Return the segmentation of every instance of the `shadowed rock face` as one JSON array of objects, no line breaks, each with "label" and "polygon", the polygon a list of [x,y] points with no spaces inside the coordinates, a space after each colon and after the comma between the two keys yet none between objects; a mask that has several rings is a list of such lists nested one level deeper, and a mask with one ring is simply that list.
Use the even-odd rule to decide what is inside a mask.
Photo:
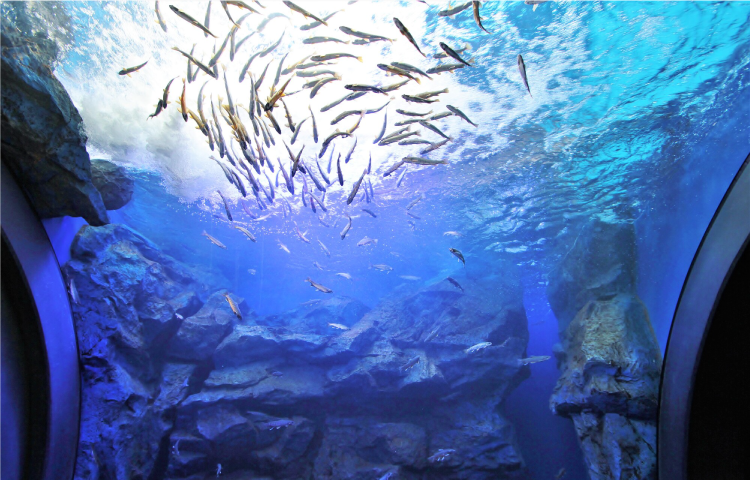
[{"label": "shadowed rock face", "polygon": [[[550,401],[553,413],[572,418],[592,480],[629,478],[652,479],[656,477],[656,420],[661,362],[661,354],[644,304],[636,297],[634,275],[636,268],[633,245],[634,232],[631,225],[616,225],[593,222],[584,227],[576,243],[550,279],[548,294],[561,328],[561,343],[555,351],[561,374]],[[575,308],[578,313],[569,318]]]},{"label": "shadowed rock face", "polygon": [[47,2],[6,2],[2,7],[2,160],[11,170],[41,218],[64,216],[83,217],[90,225],[103,225],[109,222],[102,196],[92,182],[91,166],[86,147],[87,138],[83,130],[82,120],[65,89],[54,75],[52,69],[58,53],[57,45],[47,34],[37,17],[63,14],[53,4],[43,5]]},{"label": "shadowed rock face", "polygon": [[[444,281],[369,309],[355,299],[334,297],[275,316],[257,317],[231,292],[202,284],[188,267],[163,254],[152,242],[125,226],[83,227],[72,244],[70,261],[63,270],[75,282],[82,304],[73,306],[84,369],[82,425],[76,478],[215,478],[218,463],[227,478],[379,479],[390,471],[402,478],[475,479],[524,478],[524,464],[516,445],[512,425],[503,417],[502,402],[529,371],[520,365],[528,338],[520,288],[510,275],[483,291],[479,283],[465,282],[465,294]],[[429,458],[442,448],[456,451],[441,462]],[[236,318],[224,296],[229,295],[240,309],[243,319]],[[493,345],[473,354],[464,350],[483,341]],[[328,323],[348,324],[349,330],[332,329]]]},{"label": "shadowed rock face", "polygon": [[104,204],[107,210],[116,210],[123,207],[131,200],[134,189],[134,181],[126,174],[126,169],[106,160],[96,159],[91,159],[92,182],[100,193]]}]

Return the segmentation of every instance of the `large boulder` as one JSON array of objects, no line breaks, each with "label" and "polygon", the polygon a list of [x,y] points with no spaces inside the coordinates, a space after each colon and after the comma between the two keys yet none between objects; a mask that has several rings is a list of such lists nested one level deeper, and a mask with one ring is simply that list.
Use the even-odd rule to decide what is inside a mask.
[{"label": "large boulder", "polygon": [[7,165],[41,218],[65,216],[83,217],[90,225],[100,226],[110,222],[100,193],[92,182],[91,165],[86,148],[87,139],[81,117],[65,89],[55,76],[52,70],[58,55],[57,43],[49,37],[45,20],[65,18],[65,12],[53,3],[39,2],[9,2],[2,5],[2,144],[2,162]]},{"label": "large boulder", "polygon": [[547,292],[550,303],[558,319],[561,341],[555,352],[561,374],[550,400],[552,412],[572,419],[592,480],[606,480],[614,478],[655,479],[656,475],[655,439],[658,390],[661,368],[661,355],[645,305],[636,297],[635,281],[636,263],[633,225],[593,221],[584,226],[571,249],[551,274]]},{"label": "large boulder", "polygon": [[104,204],[107,210],[116,210],[123,207],[131,200],[134,189],[134,181],[127,173],[125,168],[117,165],[107,160],[99,159],[91,159],[92,182],[100,193]]},{"label": "large boulder", "polygon": [[621,223],[610,223],[598,220],[593,220],[584,224],[570,249],[559,264],[550,272],[547,290],[547,298],[557,318],[560,332],[564,330],[580,309],[590,301],[615,295],[619,293],[636,293],[636,254],[635,231],[632,225]]}]

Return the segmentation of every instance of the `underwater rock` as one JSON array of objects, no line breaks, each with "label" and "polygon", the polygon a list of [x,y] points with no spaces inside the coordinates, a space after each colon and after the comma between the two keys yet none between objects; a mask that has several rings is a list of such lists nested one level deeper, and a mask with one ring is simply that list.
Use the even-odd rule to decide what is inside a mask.
[{"label": "underwater rock", "polygon": [[81,117],[65,89],[52,72],[58,56],[58,45],[50,37],[44,22],[40,21],[39,16],[59,17],[64,15],[63,9],[44,2],[10,2],[3,6],[2,39],[2,160],[9,168],[41,218],[65,216],[82,217],[91,225],[99,226],[110,222],[101,195],[92,182],[90,158],[86,150],[87,139]]},{"label": "underwater rock", "polygon": [[592,479],[631,478],[650,479],[656,477],[655,437],[661,362],[661,354],[644,305],[636,296],[621,294],[609,299],[591,301],[581,309],[562,335],[562,352],[557,354],[561,374],[550,400],[550,406],[553,412],[573,419]]},{"label": "underwater rock", "polygon": [[123,207],[131,200],[134,189],[134,180],[127,175],[126,169],[109,161],[101,159],[91,159],[91,165],[92,181],[94,185],[100,193],[106,210],[116,210]]},{"label": "underwater rock", "polygon": [[350,327],[362,318],[370,309],[359,301],[348,297],[335,296],[323,299],[312,305],[303,306],[279,315],[271,315],[264,318],[261,324],[271,326],[281,326],[293,328],[294,332],[322,335],[330,335],[333,329],[328,323],[336,323]]},{"label": "underwater rock", "polygon": [[598,220],[592,220],[584,225],[561,263],[550,272],[547,293],[549,303],[558,321],[559,331],[563,331],[581,308],[590,301],[615,295],[621,293],[636,293],[636,259],[635,232],[633,224],[617,223],[609,223]]},{"label": "underwater rock", "polygon": [[181,321],[175,312],[191,313],[203,305],[197,293],[207,289],[188,268],[163,253],[145,237],[123,225],[112,224],[100,227],[83,226],[71,245],[71,260],[62,268],[66,278],[75,282],[81,303],[71,302],[81,360],[82,387],[81,428],[75,478],[148,478],[153,469],[165,436],[172,427],[168,411],[176,406],[188,392],[188,381],[195,369],[191,364],[163,364],[162,340],[175,331]]},{"label": "underwater rock", "polygon": [[[211,295],[203,306],[198,312],[184,320],[170,342],[167,348],[168,354],[171,358],[187,361],[201,361],[211,357],[215,349],[230,332],[237,319],[225,297],[228,291],[222,290]],[[244,303],[243,299],[230,295],[237,306]]]}]

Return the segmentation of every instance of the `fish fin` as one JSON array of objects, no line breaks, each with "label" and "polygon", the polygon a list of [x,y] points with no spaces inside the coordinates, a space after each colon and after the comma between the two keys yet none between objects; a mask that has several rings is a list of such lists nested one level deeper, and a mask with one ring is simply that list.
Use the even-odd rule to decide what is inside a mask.
[{"label": "fish fin", "polygon": [[363,58],[361,56],[359,57],[356,58],[362,63],[363,62]]}]

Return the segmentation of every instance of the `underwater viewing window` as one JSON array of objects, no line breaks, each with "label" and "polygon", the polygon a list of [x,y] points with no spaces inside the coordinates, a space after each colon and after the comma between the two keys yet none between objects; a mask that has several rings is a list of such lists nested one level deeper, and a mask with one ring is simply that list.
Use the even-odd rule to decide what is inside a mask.
[{"label": "underwater viewing window", "polygon": [[[750,145],[750,2],[581,2],[544,0],[443,2],[432,0],[2,2],[2,73],[3,253],[19,270],[3,280],[3,392],[3,478],[49,478],[53,466],[77,479],[530,479],[580,480],[694,478],[719,468],[695,459],[736,449],[700,448],[702,438],[723,437],[710,391],[723,379],[709,367],[739,360],[721,349],[733,326],[730,307],[717,308],[722,292],[742,292],[740,256],[750,194],[746,164]],[[707,420],[689,423],[692,406]],[[24,418],[47,409],[28,425]]]}]

